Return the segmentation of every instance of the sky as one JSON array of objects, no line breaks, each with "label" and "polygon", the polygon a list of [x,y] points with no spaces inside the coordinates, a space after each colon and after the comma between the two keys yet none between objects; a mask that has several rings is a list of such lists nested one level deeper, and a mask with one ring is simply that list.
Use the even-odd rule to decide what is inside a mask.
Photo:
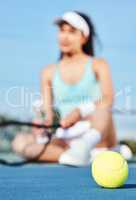
[{"label": "sky", "polygon": [[[136,38],[135,40],[136,32],[136,1],[125,0],[102,0],[104,1],[96,0],[56,0],[52,1],[42,0],[37,1],[31,0],[25,0],[21,1],[15,0],[6,0],[4,1],[0,0],[0,113],[9,113],[12,115],[29,115],[31,111],[30,105],[33,99],[37,98],[39,94],[40,85],[39,81],[42,68],[48,64],[57,62],[59,52],[57,44],[57,29],[53,24],[54,19],[62,14],[66,11],[73,10],[83,11],[91,17],[96,28],[97,33],[102,44],[102,48],[101,49],[97,43],[96,52],[96,56],[105,58],[110,63],[115,91],[115,106],[120,109],[126,107],[135,109],[136,95],[136,84],[135,80],[136,74]],[[25,107],[20,96],[26,94]]]}]

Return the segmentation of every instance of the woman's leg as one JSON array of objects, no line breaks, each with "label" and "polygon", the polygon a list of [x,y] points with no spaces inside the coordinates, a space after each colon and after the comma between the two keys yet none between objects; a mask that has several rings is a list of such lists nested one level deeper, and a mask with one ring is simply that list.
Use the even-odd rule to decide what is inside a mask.
[{"label": "woman's leg", "polygon": [[40,161],[54,162],[58,162],[59,159],[62,153],[64,153],[69,147],[63,140],[57,139],[53,139],[51,143],[47,146],[45,150],[38,159]]},{"label": "woman's leg", "polygon": [[109,141],[108,146],[109,148],[113,148],[113,147],[117,146],[118,142],[117,141],[117,137],[114,123],[113,118],[112,116],[109,124],[109,127],[107,133],[107,141]]},{"label": "woman's leg", "polygon": [[30,144],[34,143],[35,142],[35,138],[33,134],[29,134],[22,132],[21,133],[19,132],[14,139],[12,143],[12,149],[18,154],[24,155],[23,154],[24,150],[27,145]]},{"label": "woman's leg", "polygon": [[98,146],[96,147],[106,147],[110,148],[115,146],[117,145],[117,141],[115,128],[112,116],[112,114],[109,110],[103,109],[99,110],[97,110],[91,118],[92,126],[102,134],[102,139],[100,143],[96,145]]},{"label": "woman's leg", "polygon": [[63,140],[53,139],[50,144],[48,144],[45,148],[45,145],[43,144],[37,144],[36,141],[35,136],[32,134],[28,134],[22,133],[18,135],[17,135],[12,144],[13,150],[17,153],[25,158],[30,159],[34,159],[38,161],[53,162],[58,162],[58,160],[60,156],[68,147],[68,146]]}]

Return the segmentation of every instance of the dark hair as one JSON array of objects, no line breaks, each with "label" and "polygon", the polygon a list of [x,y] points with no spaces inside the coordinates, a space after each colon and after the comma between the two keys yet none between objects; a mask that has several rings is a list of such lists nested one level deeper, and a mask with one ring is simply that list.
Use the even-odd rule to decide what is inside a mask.
[{"label": "dark hair", "polygon": [[[84,19],[87,23],[89,27],[90,32],[87,42],[84,44],[82,48],[83,48],[83,52],[88,55],[93,56],[95,55],[94,45],[94,41],[96,36],[95,28],[90,17],[87,15],[83,13],[78,11],[73,11],[75,12],[83,18],[84,18]],[[63,55],[61,51],[60,58],[61,59]]]}]

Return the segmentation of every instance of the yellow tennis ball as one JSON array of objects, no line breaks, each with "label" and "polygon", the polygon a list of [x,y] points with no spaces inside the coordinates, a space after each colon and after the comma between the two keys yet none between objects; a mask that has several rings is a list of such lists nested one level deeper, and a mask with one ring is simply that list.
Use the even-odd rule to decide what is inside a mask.
[{"label": "yellow tennis ball", "polygon": [[104,152],[99,154],[94,160],[92,164],[92,175],[97,184],[103,187],[108,188],[117,188],[123,186],[126,181],[128,177],[128,165],[125,159],[119,153],[111,151],[106,151]]}]

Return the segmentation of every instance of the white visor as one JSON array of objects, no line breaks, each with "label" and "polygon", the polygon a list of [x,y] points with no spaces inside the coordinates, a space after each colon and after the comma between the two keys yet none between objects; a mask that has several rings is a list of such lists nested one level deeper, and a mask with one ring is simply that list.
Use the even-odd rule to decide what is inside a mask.
[{"label": "white visor", "polygon": [[88,37],[90,33],[88,24],[87,23],[85,20],[85,19],[75,12],[69,12],[65,13],[61,18],[59,18],[56,20],[55,21],[56,24],[59,24],[63,21],[67,22],[69,24],[73,27],[77,29],[78,29],[83,32],[84,36]]}]

